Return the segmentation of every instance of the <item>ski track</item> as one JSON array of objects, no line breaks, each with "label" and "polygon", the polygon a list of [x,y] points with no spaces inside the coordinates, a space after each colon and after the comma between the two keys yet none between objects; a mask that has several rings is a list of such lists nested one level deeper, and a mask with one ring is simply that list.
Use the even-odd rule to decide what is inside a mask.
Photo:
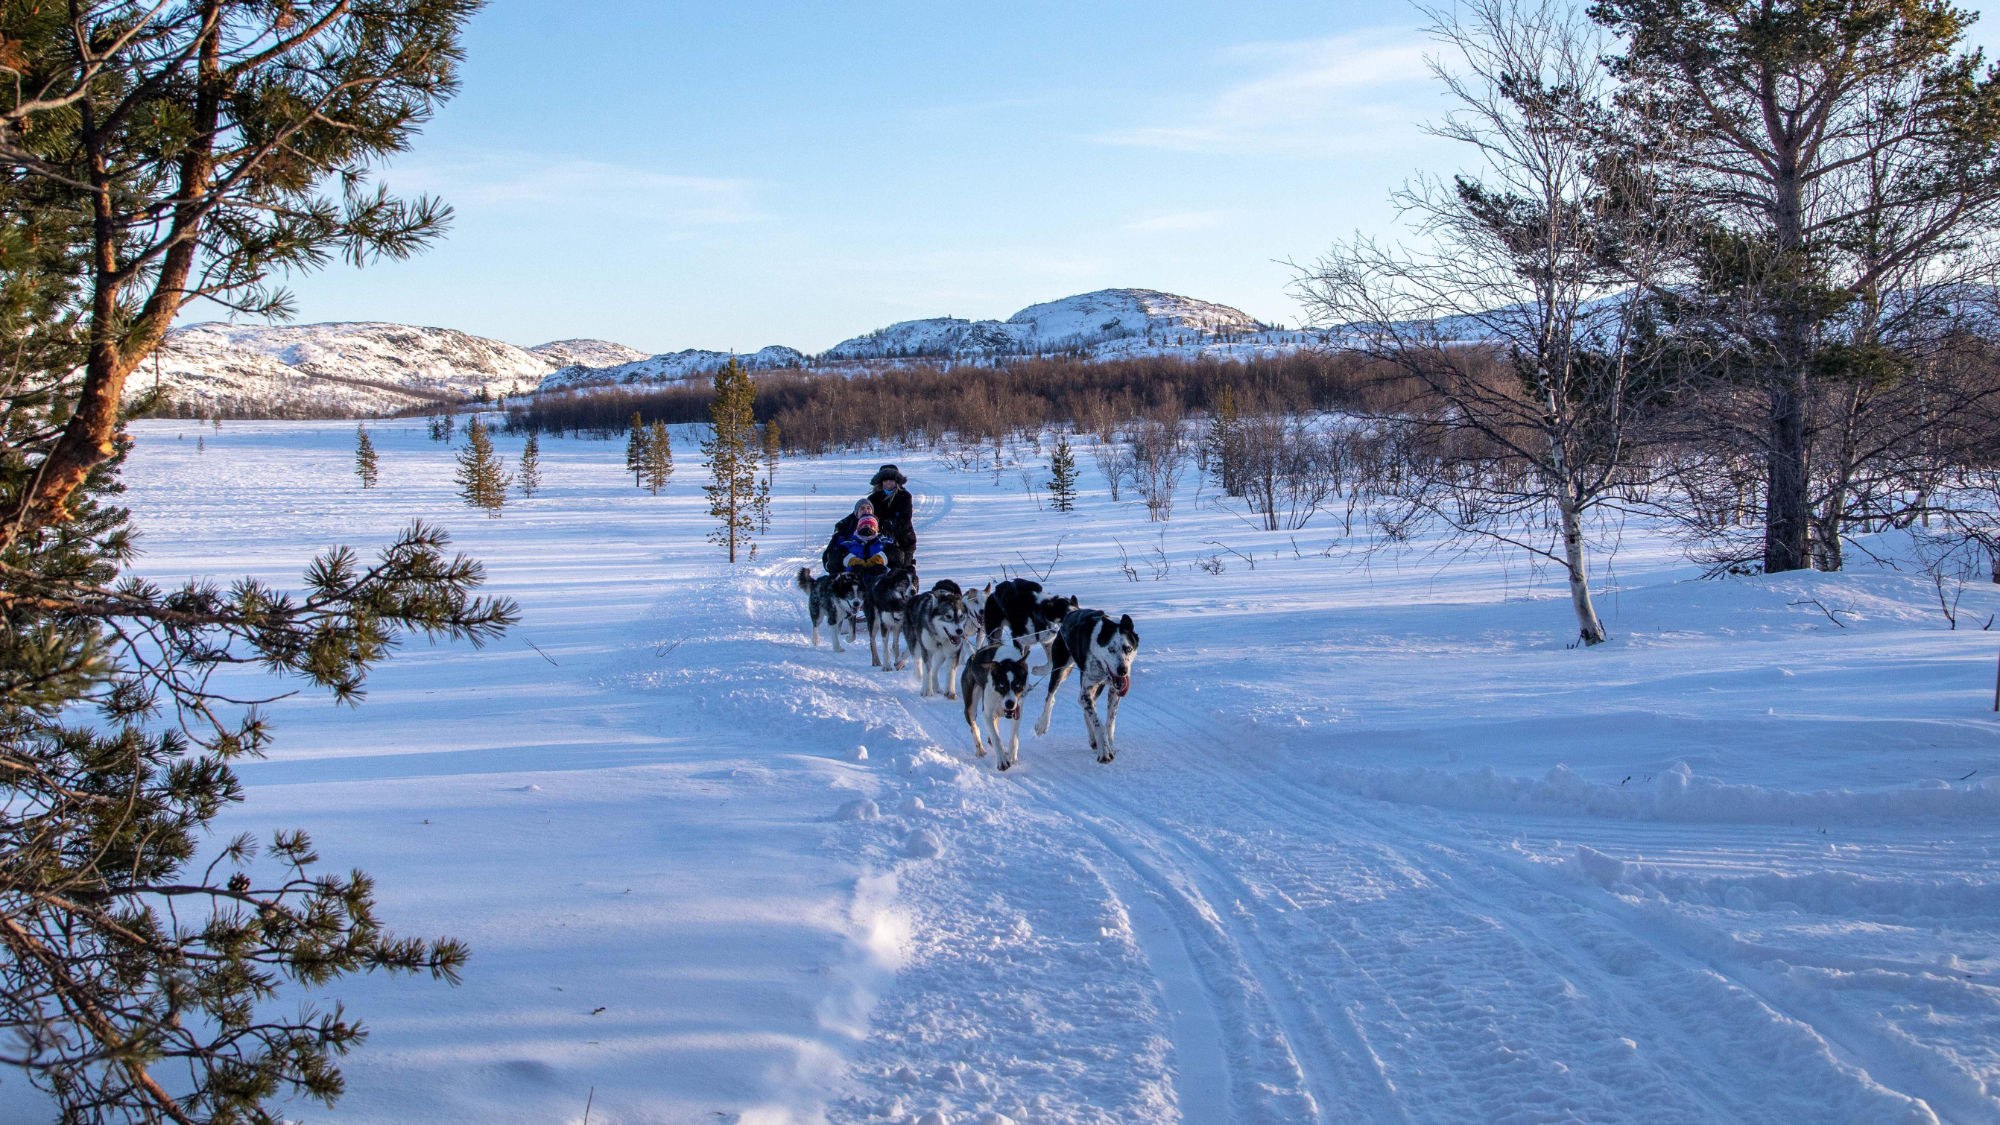
[{"label": "ski track", "polygon": [[[1448,824],[1439,813],[1296,783],[1261,762],[1231,761],[1226,725],[1177,700],[1134,693],[1121,715],[1121,760],[1107,767],[1089,761],[1070,683],[1061,691],[1051,737],[1026,740],[1022,767],[1004,778],[968,755],[957,703],[918,700],[908,674],[873,672],[874,706],[910,748],[894,767],[918,778],[957,858],[901,885],[918,919],[956,931],[921,954],[885,997],[834,1120],[915,1120],[928,1109],[1005,1113],[1017,1120],[1492,1121],[1991,1120],[2000,1110],[1992,1095],[1930,1065],[1924,1051],[1812,999],[1813,992],[1665,902],[1635,904],[1514,843]],[[1079,929],[1107,918],[1129,946],[1097,967],[1112,974],[1141,963],[1150,996],[1117,998],[1150,1032],[1086,1023],[1041,987],[1074,992],[1080,961],[1053,970],[1040,958],[1077,956],[1071,943],[966,948],[967,919],[1010,914]],[[1123,1038],[1102,1058],[1132,1072],[1126,1084],[1024,1061],[1095,1030]],[[933,532],[951,516],[955,498],[934,488],[919,499],[919,528]],[[1006,1027],[967,995],[996,1007],[1041,1006],[1062,1018]],[[1035,883],[1098,901],[1024,900]],[[929,1009],[945,995],[956,999],[949,1014]]]}]

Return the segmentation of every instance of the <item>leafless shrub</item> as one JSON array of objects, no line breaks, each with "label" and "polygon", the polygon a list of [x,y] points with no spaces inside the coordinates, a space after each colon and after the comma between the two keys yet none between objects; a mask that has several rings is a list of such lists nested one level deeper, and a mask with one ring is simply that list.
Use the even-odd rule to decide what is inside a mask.
[{"label": "leafless shrub", "polygon": [[1177,490],[1193,455],[1188,426],[1182,416],[1170,414],[1143,421],[1136,427],[1131,444],[1134,486],[1145,503],[1150,520],[1164,522],[1170,519]]}]

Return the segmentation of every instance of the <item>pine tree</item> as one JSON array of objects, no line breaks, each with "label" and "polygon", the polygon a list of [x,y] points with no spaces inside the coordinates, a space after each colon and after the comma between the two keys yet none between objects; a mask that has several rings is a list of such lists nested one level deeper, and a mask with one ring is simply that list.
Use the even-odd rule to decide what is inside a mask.
[{"label": "pine tree", "polygon": [[711,503],[710,514],[721,523],[709,533],[710,541],[727,547],[731,563],[737,561],[739,548],[748,544],[756,527],[755,510],[757,459],[755,451],[754,388],[739,362],[733,358],[714,375],[714,397],[711,407],[711,435],[701,443],[712,477],[704,489]]},{"label": "pine tree", "polygon": [[522,450],[518,468],[515,477],[515,481],[524,497],[532,497],[541,486],[538,433],[530,431]]},{"label": "pine tree", "polygon": [[466,443],[457,456],[458,468],[455,477],[460,496],[468,505],[484,509],[489,517],[497,518],[501,515],[512,480],[491,442],[485,427],[475,415],[466,429]]},{"label": "pine tree", "polygon": [[642,461],[644,485],[651,495],[657,495],[667,487],[674,470],[674,465],[670,436],[664,422],[656,421],[646,430]]},{"label": "pine tree", "polygon": [[1232,385],[1224,384],[1219,393],[1213,415],[1206,451],[1211,471],[1226,496],[1242,496],[1244,489],[1242,471],[1244,452],[1243,424]]},{"label": "pine tree", "polygon": [[355,471],[364,489],[373,488],[378,481],[378,456],[365,427],[357,427],[357,444],[355,462]]},{"label": "pine tree", "polygon": [[8,1076],[46,1095],[42,1117],[67,1121],[261,1121],[300,1116],[308,1099],[332,1105],[343,1091],[338,1063],[363,1033],[337,1000],[343,978],[377,970],[454,978],[467,953],[457,942],[401,939],[384,926],[370,879],[321,862],[305,832],[230,839],[222,824],[267,819],[235,809],[249,796],[233,767],[272,748],[268,718],[217,691],[213,674],[253,663],[357,703],[370,668],[411,636],[490,639],[515,617],[511,604],[477,596],[479,564],[450,554],[442,532],[415,526],[371,560],[342,547],[318,555],[293,594],[252,579],[161,587],[130,574],[132,526],[114,506],[129,384],[185,304],[206,295],[249,313],[284,309],[289,298],[272,275],[310,269],[332,258],[404,257],[420,249],[448,213],[439,202],[379,196],[365,180],[382,156],[399,151],[451,90],[473,1],[211,0],[132,7],[91,2],[7,4],[0,19],[12,95],[0,111],[0,354],[0,592],[0,1028],[6,1028]]},{"label": "pine tree", "polygon": [[1056,511],[1069,512],[1074,511],[1076,496],[1077,468],[1071,447],[1066,433],[1058,433],[1051,452],[1051,477],[1047,484],[1052,504]]},{"label": "pine tree", "polygon": [[774,419],[763,424],[762,443],[764,458],[764,476],[759,485],[755,503],[759,534],[769,532],[771,502],[776,470],[781,454],[781,442],[779,424]]},{"label": "pine tree", "polygon": [[630,419],[626,452],[626,469],[634,473],[635,487],[644,487],[643,475],[645,468],[650,435],[639,413],[635,410]]}]

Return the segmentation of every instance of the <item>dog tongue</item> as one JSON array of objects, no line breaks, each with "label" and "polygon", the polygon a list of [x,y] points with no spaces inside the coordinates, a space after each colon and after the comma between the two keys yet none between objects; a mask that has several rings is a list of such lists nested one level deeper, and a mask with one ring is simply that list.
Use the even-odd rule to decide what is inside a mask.
[{"label": "dog tongue", "polygon": [[1120,696],[1123,697],[1129,693],[1130,685],[1130,676],[1120,676],[1114,678],[1114,685]]}]

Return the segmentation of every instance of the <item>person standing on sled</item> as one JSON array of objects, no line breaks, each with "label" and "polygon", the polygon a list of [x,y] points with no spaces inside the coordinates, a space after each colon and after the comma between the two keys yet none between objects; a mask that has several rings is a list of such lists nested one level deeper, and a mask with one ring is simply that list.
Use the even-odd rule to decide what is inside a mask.
[{"label": "person standing on sled", "polygon": [[[836,525],[836,537],[852,534],[863,511],[862,504],[876,517],[883,534],[894,543],[889,559],[893,565],[904,566],[914,565],[914,552],[917,540],[914,530],[912,497],[905,487],[908,478],[893,464],[886,464],[880,467],[870,482],[873,490],[864,500],[856,505],[856,510]],[[830,573],[836,568],[828,565]]]},{"label": "person standing on sled", "polygon": [[857,521],[855,532],[839,539],[839,546],[843,554],[843,569],[858,574],[886,570],[889,565],[888,550],[892,544],[889,538],[881,533],[877,519],[872,515],[860,515]]}]

